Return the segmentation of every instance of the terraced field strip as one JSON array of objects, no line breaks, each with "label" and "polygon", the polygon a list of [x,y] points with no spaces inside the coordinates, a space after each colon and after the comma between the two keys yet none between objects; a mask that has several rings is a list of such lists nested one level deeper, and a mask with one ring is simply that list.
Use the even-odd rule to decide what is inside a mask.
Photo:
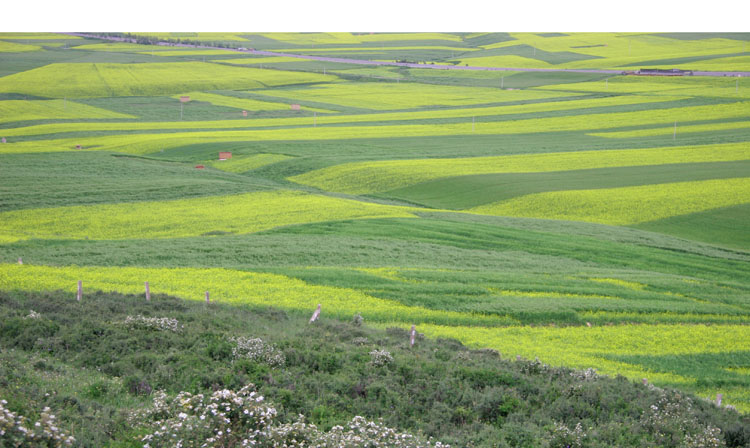
[{"label": "terraced field strip", "polygon": [[461,65],[466,65],[476,67],[508,67],[531,68],[540,68],[549,69],[556,68],[556,66],[541,60],[534,59],[529,57],[525,57],[514,55],[496,56],[472,57],[470,55],[461,58],[458,63]]},{"label": "terraced field strip", "polygon": [[468,175],[499,173],[533,173],[613,167],[638,166],[696,162],[710,162],[744,160],[750,159],[750,148],[744,143],[624,150],[579,151],[574,152],[464,158],[396,160],[348,163],[329,167],[290,177],[292,181],[326,190],[357,194],[381,192],[440,178]]},{"label": "terraced field strip", "polygon": [[682,324],[632,325],[557,328],[551,327],[519,327],[489,328],[422,324],[417,329],[430,337],[454,338],[473,348],[492,348],[511,358],[518,355],[531,359],[537,357],[543,362],[558,366],[562,365],[584,369],[594,367],[601,373],[611,375],[623,375],[634,380],[646,378],[651,382],[679,387],[710,397],[723,392],[726,401],[747,412],[750,408],[750,393],[745,385],[700,386],[700,376],[672,368],[667,364],[655,370],[649,366],[616,360],[622,356],[642,356],[678,358],[701,355],[729,355],[750,350],[750,325],[686,325]]},{"label": "terraced field strip", "polygon": [[536,173],[500,173],[469,175],[436,179],[388,191],[381,195],[434,208],[461,210],[532,194],[556,191],[590,189],[631,187],[645,185],[742,177],[750,173],[750,159],[741,161],[685,163],[616,167]]},{"label": "terraced field strip", "polygon": [[740,122],[718,123],[667,127],[627,131],[600,132],[586,134],[593,136],[609,138],[629,138],[650,136],[671,135],[704,132],[744,129],[750,128],[750,121],[738,121]]},{"label": "terraced field strip", "polygon": [[282,154],[272,154],[256,154],[248,156],[234,156],[230,159],[222,161],[218,161],[214,160],[209,163],[214,168],[229,172],[237,173],[241,173],[279,162],[293,158]]},{"label": "terraced field strip", "polygon": [[5,32],[0,34],[0,39],[7,40],[50,40],[63,39],[67,40],[80,39],[82,38],[65,34],[51,33],[18,32]]},{"label": "terraced field strip", "polygon": [[[565,100],[516,105],[405,112],[388,112],[369,114],[322,116],[315,118],[316,125],[419,120],[476,117],[587,109],[680,100],[685,97],[620,96],[603,99]],[[253,119],[249,121],[231,120],[221,120],[197,122],[140,122],[118,123],[63,123],[26,126],[4,130],[4,136],[24,136],[91,131],[109,131],[211,129],[232,129],[252,127],[270,127],[310,125],[312,121],[311,117],[296,118]],[[258,107],[276,107],[280,110],[289,108],[288,100],[283,99],[284,103],[278,103],[199,92],[191,92],[191,99],[210,102],[214,104],[240,108],[244,104]],[[334,112],[323,109],[302,107],[302,109],[326,113]]]},{"label": "terraced field strip", "polygon": [[531,194],[495,203],[469,209],[468,212],[505,216],[514,216],[592,222],[615,225],[631,225],[728,206],[750,203],[750,177],[742,178],[670,183],[620,188],[560,191]]},{"label": "terraced field strip", "polygon": [[80,50],[110,52],[135,52],[133,53],[146,52],[149,54],[164,51],[176,51],[173,47],[150,45],[146,45],[122,42],[108,42],[104,43],[75,45],[72,49]]},{"label": "terraced field strip", "polygon": [[[12,42],[4,41],[0,40],[0,53],[17,53],[34,51],[38,51],[42,50],[42,47],[37,45],[31,45]],[[0,39],[2,36],[0,33]]]},{"label": "terraced field strip", "polygon": [[174,49],[166,51],[154,52],[143,51],[138,53],[140,54],[166,57],[179,56],[205,56],[228,55],[236,55],[237,51],[212,49]]},{"label": "terraced field strip", "polygon": [[404,305],[394,301],[379,299],[352,289],[315,285],[283,275],[215,268],[170,268],[43,266],[0,264],[0,290],[44,291],[55,290],[69,291],[74,301],[78,280],[83,281],[84,299],[87,290],[116,291],[127,294],[142,294],[144,281],[149,281],[152,294],[168,294],[190,300],[204,300],[204,291],[210,291],[211,300],[220,303],[264,305],[305,312],[314,310],[318,303],[323,304],[323,314],[349,320],[355,313],[361,313],[369,321],[429,322],[440,323],[458,322],[465,325],[505,325],[509,321],[499,316],[483,316]]},{"label": "terraced field strip", "polygon": [[[665,276],[651,278],[643,290],[630,290],[598,284],[585,279],[573,279],[569,276],[553,275],[543,279],[517,271],[498,275],[485,271],[393,267],[389,268],[355,268],[355,270],[387,281],[379,281],[357,275],[344,268],[308,267],[304,270],[291,268],[276,272],[320,284],[336,284],[335,278],[348,278],[347,285],[377,297],[398,301],[407,305],[417,305],[429,308],[492,315],[504,315],[524,323],[553,323],[583,325],[583,314],[599,311],[615,313],[641,313],[641,317],[630,321],[624,318],[612,319],[604,323],[660,322],[665,314],[672,313],[672,322],[677,314],[691,314],[695,322],[723,322],[736,323],[739,316],[749,317],[750,310],[737,303],[726,303],[720,288],[713,286],[696,291],[667,280]],[[705,321],[699,316],[707,316]]]},{"label": "terraced field strip", "polygon": [[[135,119],[135,116],[115,112],[63,99],[64,100],[6,100],[0,101],[0,123],[5,123],[19,121],[62,119]],[[10,135],[0,131],[4,135]],[[14,131],[8,129],[10,133]]]},{"label": "terraced field strip", "polygon": [[443,50],[461,52],[466,52],[477,51],[480,49],[467,47],[441,46],[422,46],[416,45],[414,46],[384,46],[380,47],[376,46],[369,46],[365,47],[361,46],[355,47],[336,47],[314,48],[296,48],[280,49],[275,51],[281,52],[307,54],[307,53],[344,52],[376,52],[396,50]]},{"label": "terraced field strip", "polygon": [[575,69],[580,68],[618,68],[627,67],[640,68],[645,61],[674,58],[676,54],[681,57],[710,56],[718,54],[736,53],[745,51],[744,42],[737,40],[719,38],[692,40],[680,40],[668,37],[631,33],[575,33],[570,35],[547,38],[531,33],[510,33],[514,40],[491,44],[483,47],[488,50],[527,45],[530,58],[534,55],[534,48],[541,51],[555,53],[569,52],[584,55],[595,56],[599,59],[571,61],[559,64],[560,67]]},{"label": "terraced field strip", "polygon": [[11,211],[0,213],[0,235],[17,239],[36,238],[78,238],[101,239],[167,238],[194,236],[208,234],[249,233],[286,225],[344,219],[361,219],[379,217],[415,217],[413,208],[383,205],[302,193],[295,191],[273,191],[224,196],[216,196],[181,200],[65,207]]},{"label": "terraced field strip", "polygon": [[290,62],[300,62],[300,58],[290,57],[257,57],[253,58],[242,58],[220,59],[214,60],[210,62],[219,62],[229,64],[241,65],[260,64],[270,64]]},{"label": "terraced field strip", "polygon": [[302,89],[260,90],[257,93],[298,101],[311,101],[378,110],[409,109],[432,106],[451,106],[474,105],[499,102],[544,99],[569,95],[569,94],[557,95],[547,92],[528,90],[508,91],[495,88],[469,87],[454,86],[450,87],[424,84],[365,83],[350,82],[337,84],[323,84]]},{"label": "terraced field strip", "polygon": [[686,77],[663,79],[657,77],[619,76],[600,81],[584,82],[572,84],[555,84],[536,87],[537,90],[551,90],[607,93],[661,95],[682,95],[694,97],[715,97],[745,99],[750,97],[750,80],[726,77]]},{"label": "terraced field strip", "polygon": [[86,98],[115,96],[166,95],[197,90],[243,89],[317,82],[331,82],[338,79],[334,76],[301,72],[288,72],[236,67],[211,63],[195,62],[120,64],[114,63],[55,63],[0,78],[0,93],[16,93],[36,95],[52,98]]},{"label": "terraced field strip", "polygon": [[301,46],[308,47],[312,44],[323,45],[356,45],[366,43],[388,42],[411,41],[437,41],[458,42],[462,41],[461,37],[453,34],[441,33],[429,33],[425,32],[417,33],[391,33],[365,34],[356,34],[340,32],[334,33],[307,33],[303,34],[291,33],[262,33],[261,36],[278,41]]},{"label": "terraced field strip", "polygon": [[733,57],[718,58],[699,61],[694,61],[676,65],[677,68],[696,70],[702,70],[715,71],[719,70],[742,71],[750,71],[750,56],[731,56]]},{"label": "terraced field strip", "polygon": [[149,37],[162,40],[173,39],[185,39],[207,41],[224,41],[247,42],[247,38],[243,37],[243,33],[211,32],[137,32],[137,36]]},{"label": "terraced field strip", "polygon": [[[172,96],[177,100],[182,96],[189,96],[191,101],[198,101],[207,102],[216,105],[249,110],[289,110],[289,105],[275,102],[269,102],[246,98],[239,98],[209,93],[203,92],[190,92]],[[185,123],[176,122],[175,125],[185,128]],[[195,127],[199,123],[190,123]],[[205,123],[204,126],[210,126],[210,123]],[[240,123],[231,123],[238,126]]]},{"label": "terraced field strip", "polygon": [[24,141],[0,146],[0,153],[67,151],[80,144],[86,149],[118,151],[134,154],[145,154],[159,150],[192,144],[237,141],[326,140],[434,136],[537,134],[541,132],[564,132],[603,129],[661,123],[668,124],[678,120],[711,120],[744,118],[750,116],[750,110],[745,102],[710,106],[701,106],[633,112],[571,116],[495,122],[461,123],[437,124],[409,124],[382,126],[378,125],[338,126],[314,126],[316,118],[308,116],[309,126],[287,129],[270,129],[252,130],[176,132],[139,135],[68,138],[42,141]]}]

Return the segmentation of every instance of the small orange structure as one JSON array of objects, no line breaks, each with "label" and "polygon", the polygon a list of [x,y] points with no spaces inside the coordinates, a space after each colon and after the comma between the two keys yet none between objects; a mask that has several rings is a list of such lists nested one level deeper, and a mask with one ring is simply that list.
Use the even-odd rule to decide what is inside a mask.
[{"label": "small orange structure", "polygon": [[242,111],[243,117],[247,117],[248,116],[248,112],[245,110]]},{"label": "small orange structure", "polygon": [[224,160],[231,159],[232,157],[232,153],[230,152],[219,152],[219,160]]},{"label": "small orange structure", "polygon": [[298,104],[291,104],[290,107],[291,111],[292,110],[298,111],[301,110],[301,106]]},{"label": "small orange structure", "polygon": [[206,167],[203,165],[196,165],[195,168],[198,169],[203,169]]}]

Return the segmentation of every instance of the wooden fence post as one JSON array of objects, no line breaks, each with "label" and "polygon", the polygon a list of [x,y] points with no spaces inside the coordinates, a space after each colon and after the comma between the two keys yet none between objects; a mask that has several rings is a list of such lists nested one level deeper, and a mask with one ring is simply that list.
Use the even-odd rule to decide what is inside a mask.
[{"label": "wooden fence post", "polygon": [[80,279],[77,284],[77,300],[80,301],[81,301],[82,297],[82,282]]},{"label": "wooden fence post", "polygon": [[716,397],[716,402],[717,406],[721,406],[723,395],[724,394],[718,393]]},{"label": "wooden fence post", "polygon": [[145,288],[146,300],[149,301],[150,301],[150,292],[149,283],[147,280],[145,283]]},{"label": "wooden fence post", "polygon": [[411,329],[410,338],[410,345],[412,348],[415,342],[415,338],[416,334],[415,325],[412,325]]},{"label": "wooden fence post", "polygon": [[316,321],[319,317],[321,310],[321,304],[318,304],[316,309],[310,319],[309,323],[312,323]]},{"label": "wooden fence post", "polygon": [[206,291],[205,294],[205,298],[206,304],[209,304],[210,303],[209,292],[210,291]]}]

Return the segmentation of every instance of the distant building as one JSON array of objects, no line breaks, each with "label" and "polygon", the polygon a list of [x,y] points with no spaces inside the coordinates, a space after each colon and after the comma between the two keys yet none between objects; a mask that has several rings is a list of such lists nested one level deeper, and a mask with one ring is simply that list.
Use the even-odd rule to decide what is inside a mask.
[{"label": "distant building", "polygon": [[224,160],[231,159],[232,157],[232,153],[230,152],[219,152],[219,160]]},{"label": "distant building", "polygon": [[693,72],[689,70],[673,69],[661,69],[655,68],[653,69],[640,69],[635,72],[636,75],[655,76],[689,76],[693,75]]}]

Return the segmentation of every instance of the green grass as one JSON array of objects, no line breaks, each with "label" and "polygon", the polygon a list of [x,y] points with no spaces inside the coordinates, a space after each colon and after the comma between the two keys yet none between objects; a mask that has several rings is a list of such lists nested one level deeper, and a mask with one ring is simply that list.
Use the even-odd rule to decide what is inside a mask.
[{"label": "green grass", "polygon": [[118,157],[104,153],[87,153],[64,152],[56,153],[6,155],[0,156],[4,181],[1,190],[0,211],[96,204],[164,200],[247,192],[268,189],[273,184],[265,180],[249,178],[213,170],[196,171],[193,164],[174,163],[127,157]]},{"label": "green grass", "polygon": [[196,62],[174,63],[155,62],[146,64],[131,65],[106,63],[76,64],[53,64],[24,72],[6,76],[0,79],[0,92],[23,93],[58,98],[65,96],[76,98],[90,98],[94,97],[166,95],[199,89],[212,90],[227,88],[251,88],[320,82],[330,82],[336,78],[330,76],[240,68],[223,65]]},{"label": "green grass", "polygon": [[[705,430],[706,425],[720,427],[724,438],[741,441],[748,422],[736,412],[718,408],[706,400],[617,378],[610,378],[526,360],[511,361],[508,355],[486,350],[472,350],[452,339],[418,339],[410,349],[406,332],[397,328],[382,330],[331,319],[324,314],[314,326],[307,323],[308,316],[271,308],[199,304],[155,293],[149,303],[142,296],[88,291],[80,304],[59,291],[50,293],[0,293],[0,333],[9,348],[0,353],[0,389],[8,410],[37,421],[40,410],[49,405],[64,433],[74,435],[79,446],[139,447],[152,421],[125,416],[152,403],[151,391],[164,390],[170,398],[181,392],[212,394],[213,389],[236,390],[250,382],[277,412],[277,423],[292,423],[300,414],[323,431],[361,415],[402,431],[425,434],[456,446],[488,448],[499,442],[532,445],[549,441],[553,434],[549,421],[573,427],[580,421],[587,422],[588,440],[637,447],[669,429],[672,442],[665,440],[660,446],[674,447],[687,435]],[[285,356],[283,365],[270,366],[261,360],[234,359],[232,337],[260,338]],[[174,332],[124,324],[129,315],[175,319],[182,330]],[[640,417],[654,405],[670,405],[672,412],[657,428],[643,425]],[[373,349],[388,350],[394,361],[380,368],[371,363]],[[684,358],[717,367],[729,354]],[[710,377],[713,382],[730,377],[725,374]],[[32,309],[40,316],[35,319],[26,318]],[[670,429],[680,419],[680,432]]]},{"label": "green grass", "polygon": [[725,207],[750,203],[750,177],[696,181],[665,183],[613,188],[571,190],[537,193],[475,207],[469,210],[476,213],[593,222],[614,225],[630,225]]},{"label": "green grass", "polygon": [[541,192],[586,189],[611,188],[673,182],[692,181],[738,177],[750,172],[750,160],[706,163],[688,163],[564,171],[541,173],[519,173],[474,175],[440,179],[382,193],[380,196],[394,198],[424,205],[435,208],[464,209],[488,203]]},{"label": "green grass", "polygon": [[[473,348],[493,347],[514,360],[516,354],[558,365],[592,368],[707,396],[725,393],[725,402],[750,411],[747,372],[750,259],[746,179],[748,168],[748,85],[731,78],[612,77],[594,74],[429,70],[308,61],[279,62],[240,54],[207,55],[186,49],[113,45],[90,39],[13,39],[44,50],[0,54],[0,98],[4,106],[0,151],[0,290],[0,328],[34,328],[1,338],[0,395],[12,397],[14,409],[35,416],[33,408],[58,402],[44,396],[49,390],[81,398],[64,415],[99,447],[108,443],[95,424],[123,437],[111,445],[121,447],[146,429],[119,424],[117,409],[146,404],[129,386],[135,377],[171,391],[204,392],[253,380],[278,402],[286,419],[302,413],[325,429],[357,412],[444,437],[455,446],[555,446],[549,435],[555,421],[597,428],[583,446],[684,446],[684,432],[662,427],[674,440],[639,435],[652,403],[617,414],[638,401],[610,384],[568,396],[571,384],[546,388],[558,373],[571,382],[570,372],[523,360],[517,368],[538,371],[541,383],[502,376],[496,364],[477,374],[460,344],[432,338],[453,337]],[[241,46],[320,54],[444,61],[468,58],[530,67],[611,68],[647,61],[742,67],[745,39],[733,34],[678,38],[644,33],[375,33],[242,34],[168,33],[161,37],[225,41]],[[289,371],[231,364],[219,336],[238,333],[272,338],[294,361]],[[123,313],[171,313],[190,328],[184,339],[144,339],[113,324]],[[599,201],[573,218],[595,217],[606,224],[475,214],[460,211],[504,201],[532,209],[532,216],[551,218],[562,204],[570,213],[571,193]],[[380,327],[420,328],[429,346],[409,359],[403,329],[380,332],[343,323],[356,313]],[[368,353],[394,336],[397,364],[385,376],[374,376]],[[100,289],[141,295],[146,279],[154,291],[193,300],[193,304],[158,296],[165,303],[93,292]],[[94,306],[84,311],[72,302],[77,279]],[[319,327],[305,323],[319,302],[328,321]],[[35,327],[22,319],[32,306],[49,320]],[[491,399],[514,396],[524,409],[512,412]],[[266,312],[271,322],[257,317],[247,306],[273,305],[284,309]],[[208,289],[216,305],[233,303],[237,307],[208,309],[199,303]],[[639,206],[680,186],[682,190],[645,211]],[[348,343],[355,332],[379,342],[365,348]],[[618,202],[632,220],[612,226]],[[81,325],[48,336],[33,334],[65,326],[68,320]],[[722,433],[729,439],[744,429],[725,425]],[[68,347],[64,353],[38,352],[37,347]],[[432,361],[442,357],[458,366],[444,369]],[[191,95],[181,115],[177,95]],[[232,160],[218,162],[218,151],[232,151]],[[537,400],[549,414],[527,408]],[[110,391],[96,406],[93,394]],[[60,288],[62,293],[20,293]],[[423,421],[414,404],[424,403]],[[81,385],[65,383],[78,375]],[[307,110],[290,111],[290,102]]]},{"label": "green grass", "polygon": [[749,204],[738,205],[689,214],[638,224],[635,228],[671,234],[692,240],[701,241],[717,245],[747,250],[750,246],[750,226],[747,219],[750,208]]},{"label": "green grass", "polygon": [[310,172],[289,178],[293,181],[332,191],[338,191],[356,194],[382,192],[430,181],[464,175],[555,172],[573,170],[658,165],[694,162],[741,161],[749,158],[745,144],[727,144],[723,145],[623,150],[595,151],[585,151],[539,154],[523,154],[507,156],[420,159],[404,160],[388,160],[342,164]]},{"label": "green grass", "polygon": [[215,234],[250,233],[285,225],[341,219],[384,217],[407,217],[414,216],[410,208],[376,204],[288,190],[269,190],[234,195],[210,196],[164,201],[154,201],[14,210],[1,213],[0,237],[21,239],[36,238],[134,239],[147,238],[169,238]]}]

